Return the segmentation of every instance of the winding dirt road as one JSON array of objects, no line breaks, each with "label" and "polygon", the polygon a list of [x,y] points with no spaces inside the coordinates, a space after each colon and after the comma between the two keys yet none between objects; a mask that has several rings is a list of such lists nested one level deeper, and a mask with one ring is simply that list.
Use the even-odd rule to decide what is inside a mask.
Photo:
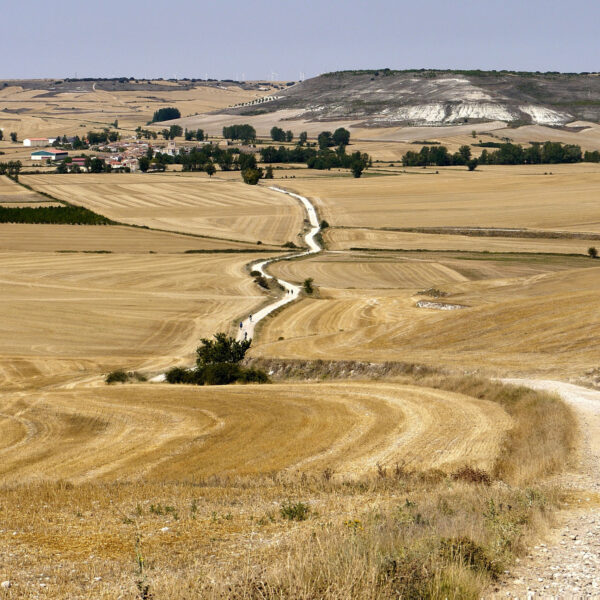
[{"label": "winding dirt road", "polygon": [[[237,337],[239,341],[253,338],[256,324],[277,309],[299,298],[300,287],[282,279],[276,280],[284,289],[284,297],[266,306],[248,317],[241,322]],[[293,255],[295,259],[306,255],[319,253],[323,250],[314,238],[320,231],[320,226],[315,208],[306,197],[272,186],[271,190],[289,195],[301,202],[306,210],[311,229],[304,237],[309,250]],[[278,261],[289,259],[290,256],[269,259],[256,263],[252,266],[252,270],[258,272],[267,279],[274,279],[266,270],[267,266]]]},{"label": "winding dirt road", "polygon": [[490,597],[497,598],[600,598],[600,509],[597,504],[600,491],[600,392],[560,381],[527,379],[505,379],[503,382],[526,386],[533,389],[557,393],[573,408],[578,416],[582,438],[581,460],[577,472],[566,474],[560,483],[578,495],[582,510],[574,510],[566,513],[562,526],[553,536],[549,543],[535,546],[527,558],[510,571],[505,581]]}]

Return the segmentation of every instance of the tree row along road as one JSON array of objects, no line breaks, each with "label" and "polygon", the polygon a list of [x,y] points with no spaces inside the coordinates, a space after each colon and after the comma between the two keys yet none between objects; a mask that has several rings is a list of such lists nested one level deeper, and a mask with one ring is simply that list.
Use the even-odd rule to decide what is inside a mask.
[{"label": "tree row along road", "polygon": [[[253,339],[256,324],[277,309],[299,298],[300,287],[284,280],[277,278],[277,282],[284,288],[284,297],[264,307],[252,315],[245,318],[238,329],[237,340]],[[315,208],[306,197],[272,186],[271,190],[289,195],[302,203],[306,210],[311,229],[305,236],[305,241],[309,249],[293,255],[293,258],[319,253],[323,250],[314,238],[320,231],[320,226]],[[289,256],[264,260],[252,265],[251,270],[259,272],[264,278],[273,279],[273,277],[267,273],[266,268],[269,264],[290,258]]]}]

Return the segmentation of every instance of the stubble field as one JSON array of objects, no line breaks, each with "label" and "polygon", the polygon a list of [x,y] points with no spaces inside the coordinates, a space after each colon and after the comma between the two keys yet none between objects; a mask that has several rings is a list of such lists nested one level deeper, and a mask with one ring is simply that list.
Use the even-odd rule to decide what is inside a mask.
[{"label": "stubble field", "polygon": [[127,174],[103,175],[39,175],[23,176],[22,181],[36,190],[45,192],[59,199],[83,206],[120,222],[229,240],[268,244],[282,244],[288,241],[297,241],[304,217],[300,205],[288,196],[260,187],[246,186],[238,176],[238,181],[209,180],[206,176],[174,174],[162,175]]}]

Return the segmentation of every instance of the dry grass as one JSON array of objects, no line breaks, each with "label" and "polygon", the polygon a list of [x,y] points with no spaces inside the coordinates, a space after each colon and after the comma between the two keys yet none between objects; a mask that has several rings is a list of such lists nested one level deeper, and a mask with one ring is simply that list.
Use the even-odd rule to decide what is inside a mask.
[{"label": "dry grass", "polygon": [[[406,384],[354,383],[203,389],[141,385],[52,393],[21,414],[48,423],[8,455],[11,463],[21,454],[21,467],[4,473],[4,482],[31,479],[36,462],[43,477],[54,481],[5,484],[0,490],[1,519],[0,543],[5,550],[1,576],[12,581],[11,597],[27,597],[43,591],[55,598],[142,598],[145,587],[156,598],[311,598],[480,597],[483,589],[525,545],[527,538],[547,524],[555,498],[550,490],[509,488],[503,484],[481,485],[398,461],[398,466],[365,462],[349,476],[335,470],[336,458],[295,469],[260,475],[283,465],[292,447],[296,457],[324,450],[365,421],[365,413],[382,421],[363,433],[364,441],[346,446],[355,453],[390,444],[391,396],[403,411],[413,399],[439,411],[436,395],[486,411],[495,424],[506,409],[513,415],[515,430],[559,428],[552,439],[570,446],[573,420],[562,404],[544,395],[521,390],[511,391],[476,380],[444,380],[438,377],[421,381],[440,390]],[[550,466],[547,459],[568,453],[554,444],[533,444],[518,434],[497,448],[494,464],[516,465],[523,484],[532,485],[541,474],[537,465],[543,462],[545,474],[561,466],[560,459]],[[424,436],[422,451],[432,457],[446,450],[447,434],[422,431],[409,417],[402,421]],[[289,501],[307,506],[306,521],[288,521],[279,509]],[[69,453],[90,463],[85,477],[70,470],[81,461],[68,459]],[[449,413],[448,418],[470,424],[472,416]],[[60,454],[53,461],[50,446],[62,438]],[[422,425],[438,427],[440,418],[424,417]],[[80,483],[56,481],[61,470]],[[235,473],[252,471],[256,474],[240,477]]]},{"label": "dry grass", "polygon": [[291,240],[297,242],[304,218],[300,204],[289,197],[264,188],[245,185],[239,176],[236,181],[209,180],[206,175],[173,173],[161,175],[127,174],[99,175],[43,175],[21,176],[23,182],[56,198],[86,207],[112,219],[129,224],[142,225],[164,230],[183,232],[252,243],[281,244]]}]

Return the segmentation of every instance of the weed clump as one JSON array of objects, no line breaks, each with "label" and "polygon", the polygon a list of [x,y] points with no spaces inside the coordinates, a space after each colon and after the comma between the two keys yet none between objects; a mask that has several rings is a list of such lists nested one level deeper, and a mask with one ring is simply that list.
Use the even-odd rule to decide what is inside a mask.
[{"label": "weed clump", "polygon": [[290,501],[283,503],[280,508],[280,513],[283,519],[294,521],[305,521],[309,516],[310,512],[310,508],[307,503],[299,502],[293,503]]}]

